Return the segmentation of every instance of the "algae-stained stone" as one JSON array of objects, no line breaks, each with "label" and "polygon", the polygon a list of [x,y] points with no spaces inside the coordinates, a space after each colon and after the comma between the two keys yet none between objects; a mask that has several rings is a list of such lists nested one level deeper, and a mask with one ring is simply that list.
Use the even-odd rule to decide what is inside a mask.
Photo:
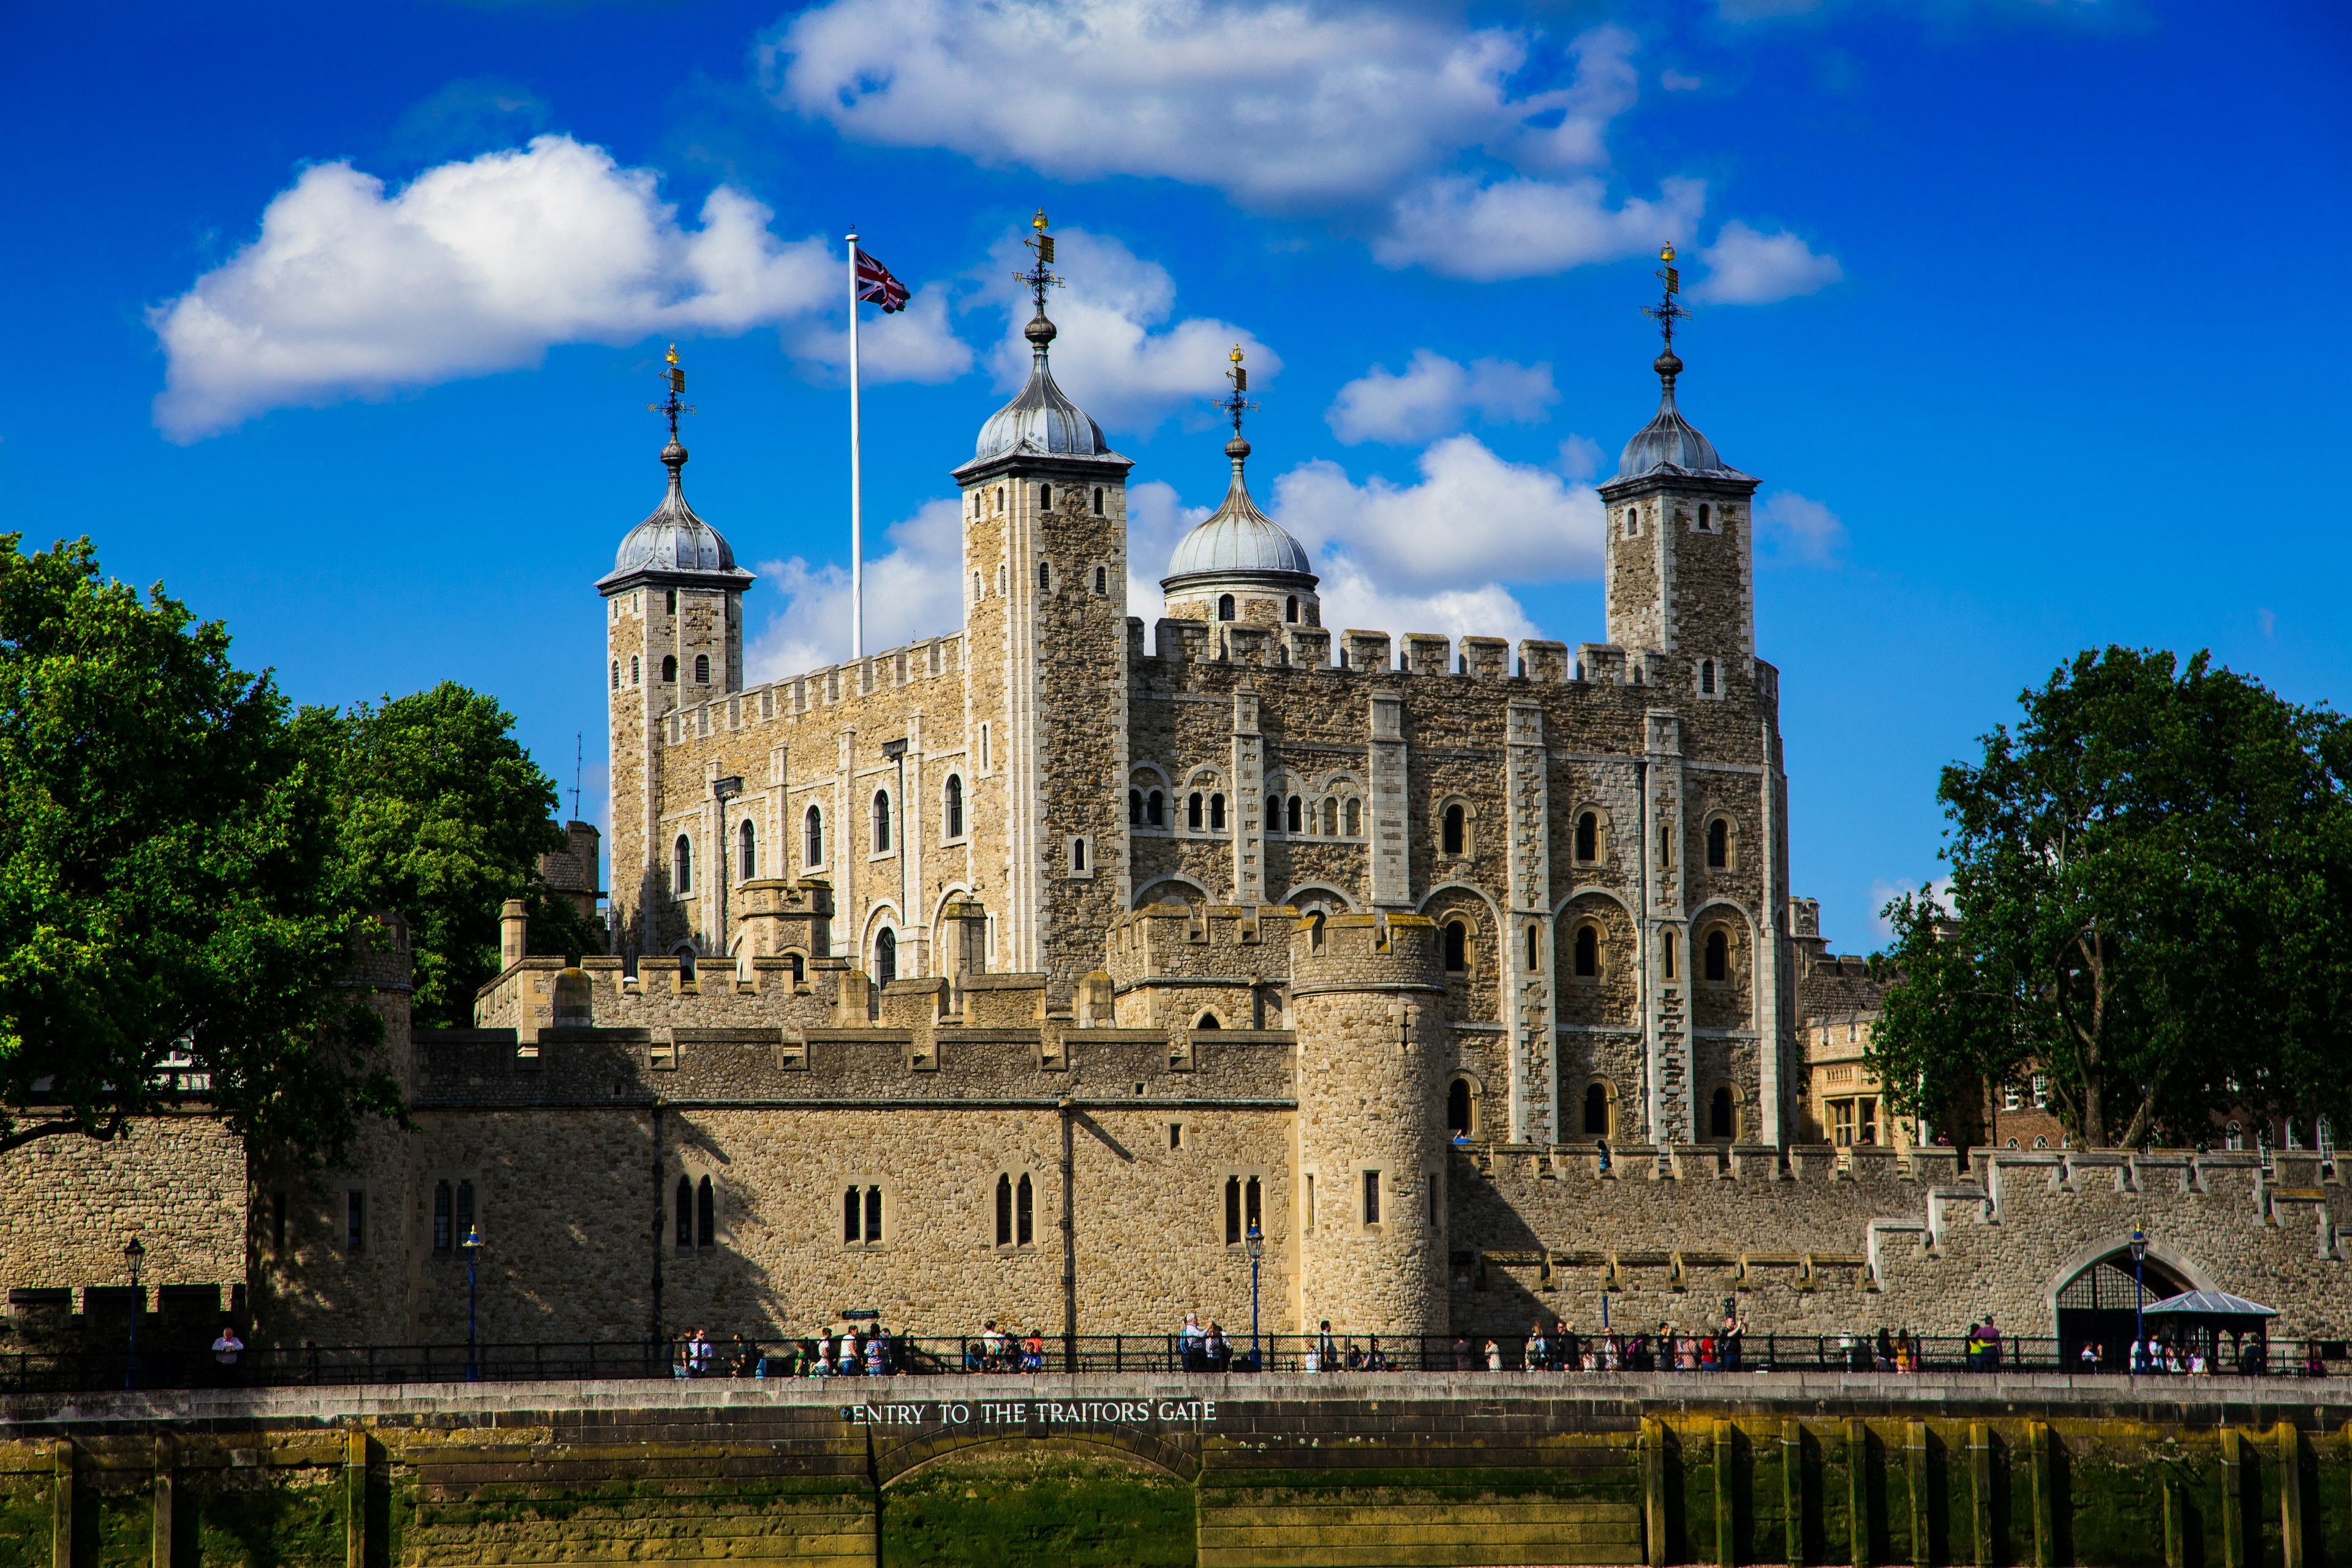
[{"label": "algae-stained stone", "polygon": [[892,1482],[881,1494],[882,1563],[888,1568],[1014,1568],[1048,1563],[1079,1568],[1150,1568],[1195,1563],[1195,1496],[1192,1486],[1156,1468],[1114,1457],[1054,1450],[1026,1451],[966,1454],[923,1467]]}]

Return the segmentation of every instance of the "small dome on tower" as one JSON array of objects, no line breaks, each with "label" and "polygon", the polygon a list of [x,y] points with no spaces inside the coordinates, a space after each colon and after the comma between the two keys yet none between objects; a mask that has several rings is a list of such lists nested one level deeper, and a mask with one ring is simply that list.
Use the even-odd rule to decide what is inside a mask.
[{"label": "small dome on tower", "polygon": [[670,472],[667,492],[657,508],[625,536],[616,553],[614,569],[598,583],[599,589],[609,592],[639,574],[656,580],[688,574],[731,578],[747,584],[754,575],[738,567],[730,546],[721,534],[695,512],[683,496],[682,469],[688,458],[686,448],[673,438],[664,448],[660,458]]},{"label": "small dome on tower", "polygon": [[1255,505],[1243,476],[1243,464],[1251,449],[1248,442],[1237,437],[1224,448],[1234,468],[1228,494],[1216,512],[1189,531],[1172,552],[1167,573],[1171,582],[1192,575],[1276,573],[1312,576],[1312,564],[1303,545]]},{"label": "small dome on tower", "polygon": [[1024,331],[1033,346],[1033,370],[1020,392],[985,422],[975,446],[974,463],[1013,454],[1082,458],[1112,457],[1098,424],[1066,396],[1054,380],[1047,360],[1047,347],[1056,335],[1056,329],[1041,312]]}]

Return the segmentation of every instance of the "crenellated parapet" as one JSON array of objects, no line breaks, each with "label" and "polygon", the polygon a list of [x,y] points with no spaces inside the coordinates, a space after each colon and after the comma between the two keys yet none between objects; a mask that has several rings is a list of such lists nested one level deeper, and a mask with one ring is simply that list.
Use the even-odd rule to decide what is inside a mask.
[{"label": "crenellated parapet", "polygon": [[1291,959],[1288,937],[1298,911],[1286,906],[1202,906],[1160,902],[1130,912],[1114,921],[1107,939],[1105,970],[1114,996],[1117,1019],[1122,1026],[1192,1029],[1207,1016],[1221,1028],[1276,1026],[1284,1008]]}]

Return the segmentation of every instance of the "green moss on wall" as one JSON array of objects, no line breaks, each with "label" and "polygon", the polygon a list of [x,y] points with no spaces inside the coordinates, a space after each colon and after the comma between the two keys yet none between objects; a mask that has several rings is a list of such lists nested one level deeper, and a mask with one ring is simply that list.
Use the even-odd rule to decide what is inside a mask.
[{"label": "green moss on wall", "polygon": [[50,1558],[51,1508],[46,1488],[28,1486],[0,1492],[0,1568],[48,1568]]},{"label": "green moss on wall", "polygon": [[881,1495],[882,1560],[887,1568],[1022,1568],[1047,1563],[1078,1568],[1152,1568],[1195,1562],[1196,1518],[1194,1488],[1163,1473],[1109,1459],[1048,1452],[1017,1452],[939,1462],[895,1481]]},{"label": "green moss on wall", "polygon": [[175,1502],[175,1516],[187,1520],[203,1568],[342,1568],[346,1554],[346,1529],[339,1487],[268,1484],[190,1484],[184,1470]]}]

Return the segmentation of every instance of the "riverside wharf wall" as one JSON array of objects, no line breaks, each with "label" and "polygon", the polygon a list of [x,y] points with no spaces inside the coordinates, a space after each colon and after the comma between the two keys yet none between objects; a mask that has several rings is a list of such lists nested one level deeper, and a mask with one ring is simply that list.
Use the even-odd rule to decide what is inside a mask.
[{"label": "riverside wharf wall", "polygon": [[26,1397],[0,1407],[0,1566],[421,1565],[766,1561],[832,1564],[1093,1563],[1360,1568],[1433,1564],[1874,1563],[2299,1568],[2352,1558],[2352,1382],[1977,1375],[1721,1374],[1589,1377],[1453,1374],[1269,1378],[1122,1376],[474,1385]]}]

